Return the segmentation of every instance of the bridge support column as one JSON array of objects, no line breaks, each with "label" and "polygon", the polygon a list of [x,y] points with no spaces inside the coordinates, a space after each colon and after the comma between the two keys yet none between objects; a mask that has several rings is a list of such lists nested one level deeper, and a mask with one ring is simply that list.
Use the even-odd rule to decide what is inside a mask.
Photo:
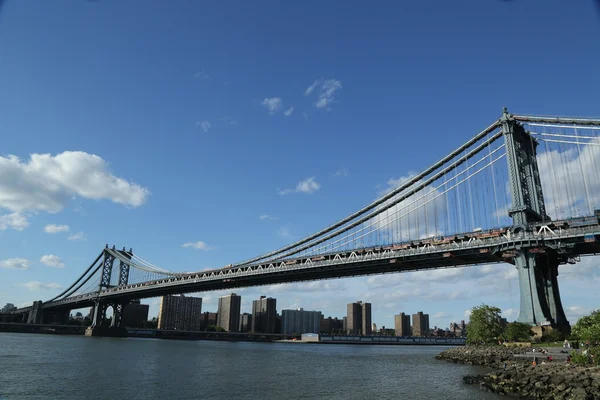
[{"label": "bridge support column", "polygon": [[29,313],[27,321],[27,323],[32,324],[41,324],[43,315],[42,301],[34,301],[32,308]]},{"label": "bridge support column", "polygon": [[570,332],[570,326],[563,309],[557,281],[559,260],[556,256],[550,253],[535,253],[526,250],[519,253],[515,258],[515,264],[519,273],[520,296],[520,307],[519,322],[527,323],[532,325],[547,322],[554,328],[566,333]]},{"label": "bridge support column", "polygon": [[[122,312],[124,307],[124,303],[112,304],[101,302],[97,302],[93,308],[92,313],[92,325],[86,329],[85,336],[111,337],[127,337],[127,330],[121,326]],[[110,323],[107,323],[106,318],[106,314],[108,306],[112,306],[113,310],[113,315]]]}]

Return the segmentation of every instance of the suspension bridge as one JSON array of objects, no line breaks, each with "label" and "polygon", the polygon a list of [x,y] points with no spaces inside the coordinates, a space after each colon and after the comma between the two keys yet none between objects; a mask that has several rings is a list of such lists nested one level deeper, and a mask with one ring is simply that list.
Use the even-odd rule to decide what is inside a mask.
[{"label": "suspension bridge", "polygon": [[[520,292],[519,321],[531,324],[547,324],[564,331],[570,328],[562,306],[557,280],[559,265],[577,263],[581,256],[600,254],[600,119],[511,115],[505,108],[499,119],[458,148],[419,174],[413,176],[375,201],[343,219],[301,240],[271,252],[217,269],[191,273],[175,273],[154,265],[129,250],[106,246],[76,281],[56,297],[14,311],[30,323],[60,323],[67,319],[71,310],[93,306],[90,334],[107,335],[124,330],[121,326],[122,308],[132,300],[172,294],[209,291],[272,284],[496,263],[511,263],[518,269]],[[106,312],[110,306],[113,310],[112,320],[106,323]]]}]

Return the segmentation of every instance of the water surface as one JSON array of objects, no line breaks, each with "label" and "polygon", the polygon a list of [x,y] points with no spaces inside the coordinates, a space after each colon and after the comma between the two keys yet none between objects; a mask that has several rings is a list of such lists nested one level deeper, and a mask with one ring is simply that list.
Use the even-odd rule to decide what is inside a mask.
[{"label": "water surface", "polygon": [[251,343],[121,338],[91,338],[80,336],[0,333],[0,400],[25,399],[240,399],[407,399],[460,398],[495,399],[500,397],[463,384],[461,376],[483,372],[479,367],[452,364],[435,360],[434,356],[444,348],[437,346],[312,345],[306,344]]}]

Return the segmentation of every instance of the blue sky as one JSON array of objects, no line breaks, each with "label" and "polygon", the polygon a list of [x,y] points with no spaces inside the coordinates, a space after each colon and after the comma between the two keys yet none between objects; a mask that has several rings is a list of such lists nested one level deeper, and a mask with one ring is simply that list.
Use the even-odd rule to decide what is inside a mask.
[{"label": "blue sky", "polygon": [[[127,246],[152,263],[177,272],[223,266],[274,249],[328,225],[373,200],[392,181],[425,168],[498,118],[503,105],[518,113],[598,116],[600,14],[591,0],[568,4],[563,1],[380,2],[376,6],[362,2],[243,2],[73,1],[31,2],[7,0],[0,12],[0,132],[3,142],[0,164],[0,279],[0,302],[20,304],[50,297],[79,276],[106,243]],[[462,319],[465,310],[484,301],[510,311],[518,309],[518,284],[511,266],[494,266],[248,289],[241,290],[244,310],[250,310],[250,301],[263,293],[278,297],[278,309],[298,306],[342,317],[346,303],[360,299],[373,302],[374,323],[390,326],[396,312],[430,312],[434,326]],[[595,258],[561,269],[560,282],[564,305],[571,320],[597,306],[600,296],[594,288],[600,281]],[[205,310],[215,311],[217,292],[204,294]],[[69,226],[52,230],[60,232],[46,233],[46,225]],[[202,241],[198,249],[181,245]]]}]

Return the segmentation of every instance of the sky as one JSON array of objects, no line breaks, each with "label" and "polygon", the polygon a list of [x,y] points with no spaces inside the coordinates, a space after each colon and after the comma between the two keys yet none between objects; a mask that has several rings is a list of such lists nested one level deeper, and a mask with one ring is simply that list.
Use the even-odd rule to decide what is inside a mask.
[{"label": "sky", "polygon": [[[196,271],[234,263],[296,241],[352,213],[411,174],[424,169],[492,123],[506,105],[512,113],[599,117],[600,11],[593,0],[567,2],[559,0],[503,1],[344,2],[206,1],[5,1],[0,9],[0,255],[0,305],[9,302],[19,305],[50,298],[75,281],[106,244],[129,248],[151,263],[172,271]],[[251,311],[251,301],[263,294],[276,297],[278,310],[301,307],[342,318],[349,302],[360,300],[372,302],[373,322],[393,327],[393,314],[429,312],[431,325],[444,326],[465,318],[467,310],[482,303],[499,306],[510,321],[518,317],[519,295],[515,268],[506,264],[241,289],[243,311]],[[571,322],[599,306],[599,259],[587,258],[575,265],[560,266],[559,281],[563,303]],[[216,311],[218,297],[228,292],[202,293],[204,311]],[[157,299],[150,299],[150,318],[158,313]]]}]

